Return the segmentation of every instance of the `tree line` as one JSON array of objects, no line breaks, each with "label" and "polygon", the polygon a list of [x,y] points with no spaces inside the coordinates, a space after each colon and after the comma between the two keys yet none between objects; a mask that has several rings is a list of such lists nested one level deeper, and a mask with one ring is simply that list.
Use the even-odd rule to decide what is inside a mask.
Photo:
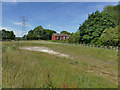
[{"label": "tree line", "polygon": [[0,30],[0,37],[1,35],[0,40],[15,40],[15,35],[13,31],[6,31],[5,29],[1,29],[3,30]]},{"label": "tree line", "polygon": [[53,32],[54,33],[56,33],[56,31],[47,29],[45,29],[41,26],[37,26],[39,27],[36,27],[32,30],[29,31],[27,35],[27,40],[51,40]]},{"label": "tree line", "polygon": [[[120,39],[119,34],[120,36],[120,31],[118,30],[120,21],[119,19],[120,13],[120,5],[113,6],[109,5],[105,7],[104,8],[102,12],[100,12],[97,10],[91,14],[88,14],[88,18],[81,24],[80,25],[77,31],[78,32],[72,33],[65,31],[61,31],[60,34],[66,34],[71,35],[70,39],[67,41],[70,43],[80,43],[85,44],[102,45],[116,46],[120,45]],[[53,33],[57,33],[56,31],[48,29],[45,29],[41,26],[37,26],[39,27],[36,27],[32,30],[29,31],[27,35],[25,35],[21,38],[19,37],[15,37],[15,35],[13,31],[8,31],[4,30],[4,29],[0,31],[0,32],[2,35],[2,40],[34,40],[51,40],[52,36]]]},{"label": "tree line", "polygon": [[[56,31],[48,29],[44,29],[41,25],[34,28],[34,29],[29,31],[27,35],[25,35],[22,37],[15,37],[15,35],[13,31],[7,31],[4,29],[3,28],[0,32],[2,37],[1,36],[1,40],[4,40],[2,41],[7,40],[51,40],[52,38],[52,34],[54,33],[58,33]],[[60,34],[66,34],[71,35],[71,33],[66,31],[61,31]]]},{"label": "tree line", "polygon": [[100,12],[97,10],[91,14],[88,14],[88,19],[85,20],[82,24],[81,26],[80,24],[78,31],[72,35],[72,36],[69,41],[71,43],[79,43],[86,44],[103,45],[107,45],[116,46],[120,45],[119,41],[120,39],[119,34],[120,36],[119,29],[118,31],[120,20],[119,21],[120,11],[120,5],[114,6],[109,5],[109,6],[104,7],[104,8],[102,12]]}]

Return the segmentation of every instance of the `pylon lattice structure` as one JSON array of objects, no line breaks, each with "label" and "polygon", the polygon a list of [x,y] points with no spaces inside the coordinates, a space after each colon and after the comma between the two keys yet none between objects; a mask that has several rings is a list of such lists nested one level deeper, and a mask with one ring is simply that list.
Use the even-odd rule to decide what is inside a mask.
[{"label": "pylon lattice structure", "polygon": [[[25,34],[26,36],[26,30],[27,24],[26,25],[27,20],[27,17],[23,16],[21,16],[20,19],[19,23],[20,22],[21,23],[22,31],[22,36],[24,36]],[[25,36],[26,37],[24,37],[26,41],[27,39],[27,37]]]}]

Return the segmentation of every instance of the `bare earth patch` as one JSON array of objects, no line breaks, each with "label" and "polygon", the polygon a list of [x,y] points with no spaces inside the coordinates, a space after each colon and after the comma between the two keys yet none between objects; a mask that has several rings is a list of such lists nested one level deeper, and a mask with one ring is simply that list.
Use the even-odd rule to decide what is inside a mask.
[{"label": "bare earth patch", "polygon": [[23,49],[33,51],[38,51],[47,53],[59,56],[65,57],[69,57],[69,55],[68,55],[54,51],[46,47],[20,47],[20,49]]}]

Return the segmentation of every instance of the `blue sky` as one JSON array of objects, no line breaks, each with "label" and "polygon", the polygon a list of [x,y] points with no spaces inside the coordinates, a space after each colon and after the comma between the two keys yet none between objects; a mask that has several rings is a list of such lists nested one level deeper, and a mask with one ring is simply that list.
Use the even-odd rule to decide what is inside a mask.
[{"label": "blue sky", "polygon": [[42,25],[44,29],[49,29],[57,31],[58,33],[61,31],[65,30],[71,32],[75,32],[78,30],[79,24],[82,24],[87,18],[88,14],[92,14],[91,13],[96,11],[97,10],[102,11],[105,6],[108,5],[116,5],[119,3],[115,2],[3,2],[2,5],[2,28],[4,28],[7,30],[12,30],[14,31],[16,36],[22,36],[22,32],[21,27],[19,20],[20,20],[20,16],[26,16],[28,19],[27,23],[28,25],[26,29],[27,31],[32,30],[36,27],[40,25]]}]

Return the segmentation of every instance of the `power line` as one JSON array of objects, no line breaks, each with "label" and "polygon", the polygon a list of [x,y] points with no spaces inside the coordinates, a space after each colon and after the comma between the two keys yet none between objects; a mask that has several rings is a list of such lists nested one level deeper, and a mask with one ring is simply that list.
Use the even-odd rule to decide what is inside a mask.
[{"label": "power line", "polygon": [[22,36],[26,35],[25,36],[25,40],[27,40],[26,33],[26,29],[27,25],[26,22],[28,21],[27,17],[23,16],[21,16],[20,19],[19,23],[20,22],[21,23],[22,31]]}]

